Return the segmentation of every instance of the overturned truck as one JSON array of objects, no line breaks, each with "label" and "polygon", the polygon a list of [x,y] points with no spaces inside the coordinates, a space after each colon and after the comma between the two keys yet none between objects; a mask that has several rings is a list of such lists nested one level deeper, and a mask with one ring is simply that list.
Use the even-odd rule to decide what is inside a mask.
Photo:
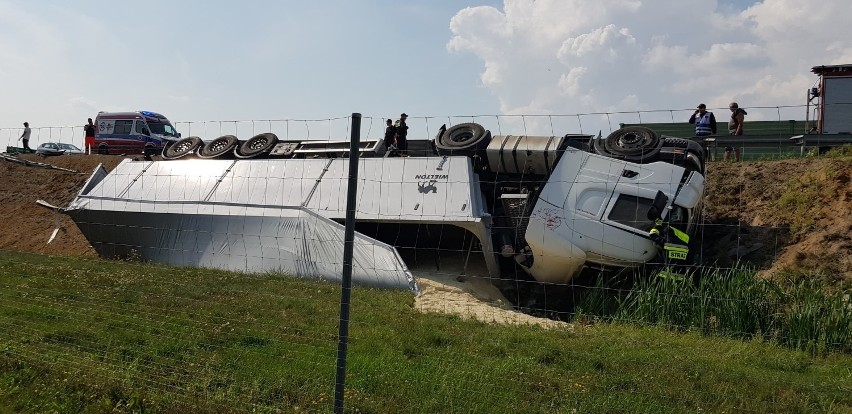
[{"label": "overturned truck", "polygon": [[[700,145],[690,140],[661,136],[644,127],[623,127],[605,138],[578,134],[559,136],[493,136],[479,124],[467,123],[441,129],[433,141],[413,141],[407,157],[390,156],[382,141],[362,141],[359,152],[357,219],[353,280],[362,284],[418,290],[409,263],[450,253],[481,256],[489,277],[501,281],[519,269],[539,283],[567,283],[584,269],[622,269],[640,266],[656,256],[658,247],[647,235],[654,222],[647,214],[656,200],[666,203],[661,217],[693,233],[699,220],[704,182],[705,154]],[[124,161],[109,173],[98,167],[75,199],[61,210],[70,215],[98,253],[104,257],[132,256],[153,262],[254,272],[279,271],[302,277],[340,279],[349,153],[349,141],[281,141],[272,133],[264,133],[243,142],[229,135],[205,143],[198,137],[184,138],[164,150],[163,161]]]}]

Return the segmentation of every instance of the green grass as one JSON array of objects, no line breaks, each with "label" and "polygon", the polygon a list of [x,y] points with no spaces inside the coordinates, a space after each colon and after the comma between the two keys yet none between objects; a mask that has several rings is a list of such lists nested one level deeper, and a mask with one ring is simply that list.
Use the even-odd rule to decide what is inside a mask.
[{"label": "green grass", "polygon": [[852,353],[852,286],[847,282],[828,283],[823,275],[788,275],[780,281],[759,278],[754,270],[746,268],[706,269],[702,276],[686,282],[654,277],[640,278],[629,288],[618,291],[608,286],[604,278],[598,278],[595,288],[577,304],[576,313],[581,320],[590,318],[654,325],[680,330],[694,330],[705,334],[720,335],[743,339],[755,338],[815,354],[834,352]]},{"label": "green grass", "polygon": [[[227,272],[0,252],[0,412],[167,412],[331,412],[334,383],[339,289],[336,285],[269,275],[255,276]],[[417,313],[410,293],[356,287],[353,292],[346,394],[346,411],[364,413],[413,413],[484,412],[492,413],[697,412],[849,412],[852,408],[852,357],[832,352],[819,356],[766,343],[760,339],[736,340],[701,331],[677,332],[650,325],[604,324],[549,331],[538,327],[491,325],[447,316]],[[807,325],[808,311],[803,310],[801,319]]]}]

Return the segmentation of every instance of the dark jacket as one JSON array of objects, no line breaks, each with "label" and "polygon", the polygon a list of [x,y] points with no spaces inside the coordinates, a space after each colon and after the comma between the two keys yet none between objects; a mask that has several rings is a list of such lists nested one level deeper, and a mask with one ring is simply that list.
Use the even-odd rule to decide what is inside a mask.
[{"label": "dark jacket", "polygon": [[395,126],[396,130],[396,134],[399,139],[406,139],[407,137],[408,126],[404,120],[401,119],[396,121]]},{"label": "dark jacket", "polygon": [[390,147],[394,142],[396,132],[396,128],[392,124],[391,126],[387,126],[384,138],[384,142],[386,147]]}]

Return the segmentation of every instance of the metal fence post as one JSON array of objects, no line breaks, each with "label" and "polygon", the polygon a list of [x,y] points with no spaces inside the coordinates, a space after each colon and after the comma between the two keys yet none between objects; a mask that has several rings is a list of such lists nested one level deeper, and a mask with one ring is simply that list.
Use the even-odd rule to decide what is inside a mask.
[{"label": "metal fence post", "polygon": [[334,404],[334,413],[343,414],[348,337],[350,302],[352,283],[352,262],[354,242],[354,231],[357,188],[361,117],[361,113],[352,113],[351,139],[349,157],[349,170],[344,241],[343,268],[342,274],[338,344],[336,382]]}]

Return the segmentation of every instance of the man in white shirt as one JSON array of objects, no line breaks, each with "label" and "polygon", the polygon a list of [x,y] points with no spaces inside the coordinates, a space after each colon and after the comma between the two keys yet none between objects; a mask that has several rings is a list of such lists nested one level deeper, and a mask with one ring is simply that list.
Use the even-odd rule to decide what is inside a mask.
[{"label": "man in white shirt", "polygon": [[24,149],[32,151],[32,150],[29,146],[29,141],[31,134],[31,130],[29,127],[28,122],[24,122],[23,124],[24,126],[24,130],[20,138],[18,139],[23,141],[23,147]]}]

